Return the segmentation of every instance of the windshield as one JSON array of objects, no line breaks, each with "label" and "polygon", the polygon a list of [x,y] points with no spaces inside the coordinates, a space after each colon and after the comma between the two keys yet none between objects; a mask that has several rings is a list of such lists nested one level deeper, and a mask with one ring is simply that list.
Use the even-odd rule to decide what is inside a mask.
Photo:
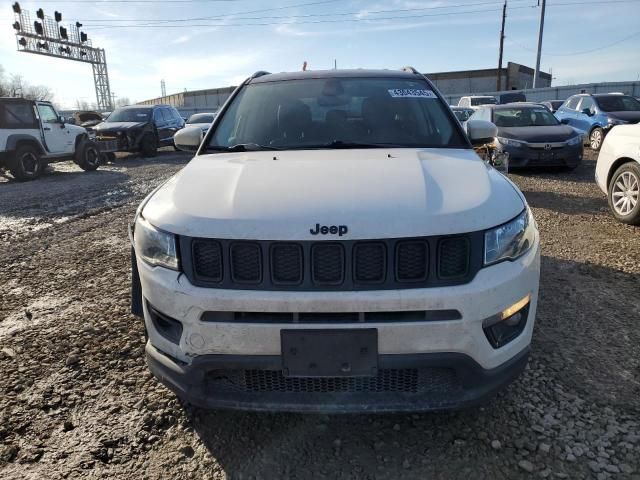
[{"label": "windshield", "polygon": [[633,97],[620,95],[610,95],[612,96],[594,97],[601,110],[606,112],[623,111],[640,111],[640,102]]},{"label": "windshield", "polygon": [[119,109],[110,114],[106,121],[107,123],[116,122],[144,122],[148,121],[150,117],[151,109],[147,108],[128,108],[126,109]]},{"label": "windshield", "polygon": [[496,98],[492,97],[475,97],[471,98],[471,105],[473,106],[477,106],[491,104],[497,104],[497,102]]},{"label": "windshield", "polygon": [[189,118],[186,123],[188,124],[207,123],[212,123],[214,119],[215,115],[213,114],[208,114],[205,113],[201,114],[195,114],[189,117]]},{"label": "windshield", "polygon": [[546,126],[560,125],[555,116],[545,108],[520,108],[498,109],[494,109],[494,122],[497,127],[519,127]]},{"label": "windshield", "polygon": [[387,146],[404,147],[447,147],[464,148],[468,145],[457,124],[448,112],[448,108],[431,90],[428,83],[421,79],[387,78],[332,78],[293,80],[250,84],[243,88],[225,113],[211,138],[208,148],[212,150],[251,144],[253,149],[262,148],[293,149],[318,148],[370,148]]}]

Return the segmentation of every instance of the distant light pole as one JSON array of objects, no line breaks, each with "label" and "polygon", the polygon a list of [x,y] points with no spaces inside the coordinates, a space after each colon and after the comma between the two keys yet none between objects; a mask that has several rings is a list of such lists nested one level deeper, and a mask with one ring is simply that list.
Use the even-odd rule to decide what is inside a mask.
[{"label": "distant light pole", "polygon": [[[538,88],[538,81],[540,74],[540,65],[544,26],[545,14],[546,0],[542,0],[542,4],[540,20],[539,33],[538,45],[537,54],[536,67],[534,73],[533,88]],[[540,0],[537,2],[540,3]]]}]

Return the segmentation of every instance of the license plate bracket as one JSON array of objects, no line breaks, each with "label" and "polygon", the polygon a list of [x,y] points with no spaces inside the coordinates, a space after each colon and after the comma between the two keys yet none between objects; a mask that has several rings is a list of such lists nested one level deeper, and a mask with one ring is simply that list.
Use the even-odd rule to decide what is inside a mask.
[{"label": "license plate bracket", "polygon": [[300,330],[281,330],[281,343],[283,375],[287,377],[352,377],[375,376],[378,371],[378,336],[377,329],[353,329],[349,330],[337,329],[331,330],[304,329]]}]

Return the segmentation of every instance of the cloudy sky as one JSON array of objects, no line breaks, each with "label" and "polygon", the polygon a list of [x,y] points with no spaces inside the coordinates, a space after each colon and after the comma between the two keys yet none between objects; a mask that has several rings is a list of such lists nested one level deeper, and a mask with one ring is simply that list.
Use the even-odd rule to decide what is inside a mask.
[{"label": "cloudy sky", "polygon": [[[52,17],[54,10],[62,11],[64,23],[79,20],[95,46],[105,48],[112,90],[117,96],[137,101],[160,96],[160,80],[165,80],[168,93],[236,84],[256,70],[283,71],[300,69],[305,59],[312,69],[332,68],[335,59],[339,68],[395,68],[411,64],[421,71],[432,72],[496,67],[502,0],[428,0],[273,0],[267,1],[245,0],[42,0],[20,2],[22,8],[34,12],[41,7]],[[548,0],[542,62],[542,70],[552,70],[556,85],[575,83],[640,79],[640,0]],[[57,104],[71,108],[78,99],[94,103],[95,95],[90,65],[17,52],[11,0],[0,0],[0,62],[6,74],[19,73],[30,83],[49,85],[55,93]],[[504,65],[509,60],[534,67],[539,15],[538,0],[508,0]]]}]

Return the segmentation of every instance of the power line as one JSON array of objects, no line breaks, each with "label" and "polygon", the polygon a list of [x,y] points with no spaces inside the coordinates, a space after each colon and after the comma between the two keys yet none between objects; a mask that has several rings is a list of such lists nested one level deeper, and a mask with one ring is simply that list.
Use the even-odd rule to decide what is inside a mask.
[{"label": "power line", "polygon": [[[604,45],[590,49],[576,52],[568,53],[549,53],[545,51],[545,55],[550,56],[570,56],[581,55],[586,54],[605,49],[610,48],[633,38],[640,36],[640,30],[628,36],[609,44]],[[508,39],[509,43],[516,45],[528,51],[535,52],[536,50],[525,46],[514,40]]]},{"label": "power line", "polygon": [[[369,18],[357,18],[326,20],[321,20],[290,22],[272,22],[250,23],[211,23],[189,24],[175,25],[159,24],[155,23],[151,24],[109,25],[100,25],[91,28],[96,29],[135,28],[173,28],[196,27],[232,27],[255,26],[292,25],[338,23],[365,22],[395,20],[414,20],[418,18],[436,17],[467,14],[492,12],[501,11],[501,7],[497,9],[488,9],[426,14],[418,15],[410,15]],[[535,8],[535,4],[526,6],[514,7],[511,9]]]},{"label": "power line", "polygon": [[[308,3],[268,9],[249,11],[251,12],[239,12],[212,16],[175,19],[82,19],[87,22],[91,21],[104,22],[168,22],[168,23],[190,21],[195,21],[233,17],[239,20],[251,20],[292,18],[326,17],[356,15],[374,15],[388,13],[405,13],[419,11],[442,9],[467,8],[469,7],[491,5],[501,5],[503,2],[494,0],[476,3],[470,3],[451,5],[445,5],[415,8],[393,9],[370,11],[359,11],[328,13],[319,13],[283,16],[238,17],[236,16],[261,12],[291,8],[329,3],[333,3],[339,0],[331,0],[329,1]],[[512,0],[512,2],[528,2],[532,0]]]}]

